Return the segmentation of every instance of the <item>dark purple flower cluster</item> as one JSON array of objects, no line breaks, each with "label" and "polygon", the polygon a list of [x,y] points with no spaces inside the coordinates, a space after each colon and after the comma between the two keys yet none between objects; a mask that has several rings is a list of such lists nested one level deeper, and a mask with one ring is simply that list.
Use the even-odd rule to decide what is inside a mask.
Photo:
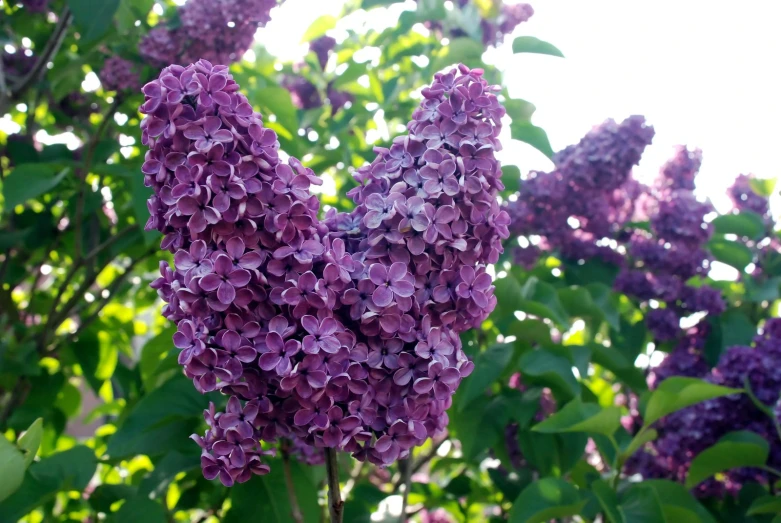
[{"label": "dark purple flower cluster", "polygon": [[152,284],[167,303],[162,313],[179,327],[174,339],[184,371],[200,392],[218,390],[232,397],[225,413],[207,413],[208,431],[195,439],[203,449],[204,473],[230,484],[267,471],[260,463],[261,442],[290,437],[315,448],[336,448],[383,466],[408,454],[411,448],[444,429],[455,388],[474,368],[462,350],[459,333],[481,324],[496,305],[487,264],[498,261],[510,218],[498,205],[501,169],[494,156],[504,110],[480,71],[464,68],[436,76],[409,126],[409,134],[396,139],[390,148],[376,148],[377,160],[355,172],[359,185],[349,193],[358,205],[350,214],[330,210],[323,221],[318,220],[319,201],[308,189],[321,181],[294,157],[283,163],[275,133],[265,127],[225,68],[202,60],[188,67],[170,66],[144,88],[142,141],[150,147],[143,166],[146,184],[154,188],[147,227],[164,232],[162,247],[174,253],[174,267],[161,263],[161,277]]},{"label": "dark purple flower cluster", "polygon": [[20,78],[30,72],[35,65],[36,59],[31,49],[20,47],[15,52],[10,53],[4,49],[1,52],[3,71],[7,81],[13,78]]},{"label": "dark purple flower cluster", "polygon": [[511,34],[518,25],[529,20],[534,13],[533,6],[523,3],[507,5],[502,4],[500,8],[499,15],[494,19],[481,19],[481,27],[483,34],[483,43],[487,46],[491,46],[496,47],[504,41],[505,36]]},{"label": "dark purple flower cluster", "polygon": [[330,36],[324,35],[309,43],[310,51],[314,52],[318,59],[318,62],[322,70],[325,70],[329,57],[336,45],[336,40]]},{"label": "dark purple flower cluster", "polygon": [[[534,248],[557,252],[563,258],[576,261],[596,258],[622,268],[614,283],[615,289],[643,302],[653,300],[664,303],[665,307],[649,309],[646,320],[656,342],[672,341],[680,336],[680,318],[698,312],[717,314],[725,309],[719,291],[706,286],[695,288],[685,284],[692,276],[705,273],[708,268],[708,257],[704,245],[712,233],[704,218],[711,210],[711,206],[694,199],[693,182],[702,154],[679,146],[673,159],[664,166],[654,186],[645,187],[632,177],[632,168],[639,163],[645,147],[651,143],[654,132],[641,116],[632,116],[619,124],[611,119],[593,129],[577,144],[567,147],[554,156],[555,170],[548,173],[534,172],[525,181],[517,200],[507,206],[513,221],[510,227],[513,234],[542,237],[539,243],[516,252],[518,262],[527,265],[534,262]],[[632,222],[649,220],[648,228],[632,226]]]},{"label": "dark purple flower cluster", "polygon": [[[643,474],[646,478],[659,477],[683,481],[694,457],[730,432],[744,430],[756,432],[770,443],[771,450],[768,465],[777,468],[781,465],[781,441],[773,418],[757,408],[747,394],[737,394],[703,402],[668,416],[657,424],[660,436],[629,462],[629,471]],[[735,346],[730,348],[723,354],[717,367],[700,375],[712,383],[742,389],[747,381],[757,399],[772,410],[778,404],[781,393],[781,319],[775,318],[767,321],[761,334],[755,338],[754,347]],[[770,479],[765,471],[754,469],[739,469],[726,472],[723,479],[711,479],[700,485],[696,491],[699,496],[721,495],[736,492],[747,481],[765,482]],[[679,364],[681,370],[687,370],[687,362],[685,357]]]},{"label": "dark purple flower cluster", "polygon": [[99,76],[101,83],[106,90],[115,91],[125,91],[136,90],[141,87],[141,81],[135,64],[118,56],[113,56],[105,60]]},{"label": "dark purple flower cluster", "polygon": [[178,10],[179,22],[174,28],[161,24],[152,29],[139,44],[139,52],[150,64],[157,67],[176,62],[193,62],[201,58],[216,63],[230,64],[239,60],[252,44],[256,30],[266,25],[270,20],[269,12],[278,5],[278,0],[190,0]]},{"label": "dark purple flower cluster", "polygon": [[316,86],[311,82],[302,76],[296,75],[284,76],[281,85],[290,92],[292,101],[297,108],[306,110],[321,107],[323,104],[322,98]]},{"label": "dark purple flower cluster", "polygon": [[734,207],[739,211],[751,211],[765,217],[769,215],[769,203],[767,198],[758,194],[752,189],[751,185],[752,175],[741,175],[737,177],[732,185],[728,190],[728,194],[733,203]]},{"label": "dark purple flower cluster", "polygon": [[23,8],[31,12],[38,13],[43,13],[47,11],[49,6],[50,0],[19,0]]},{"label": "dark purple flower cluster", "polygon": [[[629,182],[632,168],[638,163],[645,147],[651,143],[654,132],[652,127],[647,126],[643,117],[633,116],[619,124],[611,119],[591,130],[578,144],[570,146],[555,155],[556,169],[549,173],[533,172],[525,182],[517,200],[507,208],[513,218],[511,229],[514,234],[544,236],[550,248],[568,250],[574,253],[582,252],[588,242],[596,249],[598,240],[614,236],[632,216],[634,207],[625,204],[637,198],[638,189],[637,184]],[[578,258],[589,257],[588,253],[582,253]]]}]

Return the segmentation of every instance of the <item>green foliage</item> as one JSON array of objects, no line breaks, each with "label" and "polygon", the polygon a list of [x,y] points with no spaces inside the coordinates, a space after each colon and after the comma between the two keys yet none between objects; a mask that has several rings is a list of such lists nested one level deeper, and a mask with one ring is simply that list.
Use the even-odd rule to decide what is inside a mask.
[{"label": "green foliage", "polygon": [[692,461],[686,481],[687,488],[693,488],[706,479],[720,472],[739,467],[757,467],[761,468],[765,466],[769,455],[769,444],[765,439],[753,432],[747,431],[740,431],[727,434],[714,445],[697,455]]}]

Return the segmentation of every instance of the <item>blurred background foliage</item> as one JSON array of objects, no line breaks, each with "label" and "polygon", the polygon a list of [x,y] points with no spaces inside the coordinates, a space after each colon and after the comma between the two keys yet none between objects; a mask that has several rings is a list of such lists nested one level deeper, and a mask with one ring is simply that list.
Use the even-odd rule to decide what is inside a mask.
[{"label": "blurred background foliage", "polygon": [[[324,520],[324,467],[295,460],[286,467],[274,465],[288,456],[271,459],[271,474],[228,489],[201,476],[198,449],[188,435],[201,431],[202,413],[210,401],[225,403],[217,394],[201,395],[181,373],[171,339],[174,329],[159,315],[160,301],[149,284],[158,275],[159,236],[144,231],[150,190],[143,185],[140,121],[141,84],[156,77],[159,69],[139,52],[139,43],[158,23],[176,27],[178,6],[168,0],[53,0],[49,2],[0,0],[0,116],[0,179],[0,433],[0,521],[239,521],[261,517],[268,521],[293,521],[288,486],[293,485],[304,522]],[[415,521],[633,521],[780,521],[773,473],[725,495],[696,497],[679,481],[634,477],[622,465],[657,435],[652,423],[678,409],[735,391],[694,379],[676,378],[649,391],[652,352],[673,352],[673,343],[656,345],[644,322],[649,305],[614,289],[618,267],[601,260],[562,256],[553,248],[526,266],[511,257],[518,238],[513,237],[496,271],[497,310],[480,331],[467,332],[464,344],[477,367],[454,397],[448,434],[417,449],[411,461],[382,470],[341,456],[346,521],[398,521],[405,491],[408,513]],[[434,73],[457,62],[484,68],[489,82],[502,85],[502,72],[481,60],[485,48],[506,41],[516,51],[562,56],[557,47],[516,30],[501,0],[407,2],[397,21],[379,32],[357,23],[338,41],[323,40],[341,21],[367,9],[381,18],[394,0],[349,0],[340,18],[323,16],[304,33],[313,50],[299,63],[282,63],[264,49],[262,27],[250,51],[231,65],[231,72],[287,152],[324,177],[320,198],[324,208],[350,209],[351,172],[375,157],[372,149],[402,132]],[[777,314],[781,275],[775,227],[770,219],[748,211],[721,216],[708,255],[740,271],[738,281],[713,283],[705,273],[697,282],[718,287],[727,303],[723,313],[708,316],[707,362],[713,367],[728,346],[750,343],[764,320]],[[531,122],[535,105],[501,91],[508,113],[505,149],[520,139],[553,158],[545,132]],[[726,468],[765,467],[777,440],[763,443],[747,437],[698,465],[701,480],[725,472],[716,464],[727,454],[738,457]],[[127,60],[139,81],[111,85],[105,74],[113,56]],[[520,166],[504,165],[505,201],[514,201],[524,182]],[[772,183],[759,180],[751,189],[764,198],[774,191]],[[641,420],[636,428],[621,426],[622,417]],[[412,477],[409,488],[404,487],[404,467]],[[762,272],[752,272],[762,258]]]}]

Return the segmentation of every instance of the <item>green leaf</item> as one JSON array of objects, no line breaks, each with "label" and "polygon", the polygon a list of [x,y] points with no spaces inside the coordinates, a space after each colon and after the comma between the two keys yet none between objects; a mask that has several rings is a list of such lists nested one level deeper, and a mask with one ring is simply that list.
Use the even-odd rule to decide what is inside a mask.
[{"label": "green leaf", "polygon": [[497,344],[491,346],[485,351],[479,354],[475,361],[475,367],[472,373],[461,386],[465,388],[459,408],[462,410],[475,398],[485,393],[486,388],[490,386],[502,373],[509,362],[513,352],[513,346],[510,344]]},{"label": "green leaf", "polygon": [[114,520],[115,523],[136,523],[140,522],[149,523],[164,523],[167,521],[165,511],[161,504],[151,499],[140,497],[136,497],[126,501],[115,515]]},{"label": "green leaf", "polygon": [[508,274],[506,277],[498,279],[494,281],[495,289],[494,294],[497,299],[497,309],[493,315],[495,321],[501,319],[512,318],[515,311],[519,310],[519,305],[522,291],[519,282],[512,274]]},{"label": "green leaf", "polygon": [[505,186],[504,195],[509,195],[517,193],[519,191],[521,183],[521,171],[517,166],[511,165],[502,166],[502,182]]},{"label": "green leaf", "polygon": [[32,465],[29,470],[32,476],[40,481],[59,485],[58,490],[83,491],[92,478],[97,468],[97,460],[93,450],[83,445],[79,445],[67,450],[51,455]]},{"label": "green leaf", "polygon": [[613,488],[609,485],[607,481],[601,479],[592,482],[591,489],[603,510],[607,519],[611,523],[624,523],[623,519],[618,508],[618,499],[617,494]]},{"label": "green leaf", "polygon": [[564,57],[563,53],[557,48],[551,44],[535,37],[527,36],[520,36],[515,39],[512,45],[513,53],[528,53],[543,54],[560,57]]},{"label": "green leaf", "polygon": [[[650,487],[655,491],[662,504],[662,508],[668,520],[672,522],[695,521],[699,523],[716,523],[715,519],[705,507],[697,501],[689,490],[681,484],[677,482],[666,480],[644,479],[643,485]],[[674,512],[684,510],[690,516],[687,518],[673,517]]]},{"label": "green leaf", "polygon": [[578,396],[580,389],[579,384],[572,371],[572,364],[569,359],[545,348],[528,352],[523,355],[519,363],[519,368],[524,376],[528,376],[551,386],[554,390],[558,390],[570,397]]},{"label": "green leaf", "polygon": [[53,164],[36,163],[19,165],[3,180],[3,192],[4,202],[6,212],[10,212],[15,206],[23,204],[27,201],[38,197],[53,189],[64,179],[68,172],[68,168],[63,169]]},{"label": "green leaf", "polygon": [[655,440],[658,436],[658,432],[654,429],[647,429],[639,432],[634,437],[629,443],[623,453],[626,458],[630,457],[647,443]]},{"label": "green leaf", "polygon": [[80,335],[78,340],[73,347],[73,351],[85,377],[97,395],[104,382],[112,377],[118,361],[119,352],[116,346],[106,340],[100,340],[100,333],[94,329],[90,329]]},{"label": "green leaf", "polygon": [[121,0],[101,0],[97,2],[94,0],[67,0],[68,5],[73,15],[74,20],[80,31],[82,40],[87,43],[94,41],[104,35],[112,26],[112,21]]},{"label": "green leaf", "polygon": [[17,441],[17,445],[24,453],[25,463],[25,467],[28,467],[33,461],[39,448],[43,434],[43,418],[39,418],[34,421]]},{"label": "green leaf", "polygon": [[543,523],[555,518],[562,518],[577,515],[586,502],[581,497],[577,489],[571,484],[564,480],[556,478],[544,478],[526,487],[516,500],[510,513],[509,522],[514,523]]},{"label": "green leaf", "polygon": [[310,42],[324,35],[329,30],[333,29],[337,23],[337,19],[330,15],[323,15],[312,22],[305,32],[301,40],[302,43]]},{"label": "green leaf", "polygon": [[136,487],[125,484],[105,484],[98,485],[88,498],[88,502],[93,509],[100,512],[110,513],[112,504],[118,501],[134,497],[137,491]]},{"label": "green leaf", "polygon": [[738,214],[734,214],[720,215],[711,222],[717,234],[734,234],[740,237],[746,237],[752,239],[756,239],[764,235],[765,227],[762,217],[755,213],[750,211],[743,211]]},{"label": "green leaf", "polygon": [[18,489],[22,483],[25,475],[26,464],[24,455],[0,433],[0,470],[3,472],[0,475],[0,501],[4,500]]},{"label": "green leaf", "polygon": [[781,496],[765,496],[754,501],[746,514],[752,516],[762,514],[781,514]]},{"label": "green leaf", "polygon": [[614,331],[619,331],[621,327],[620,320],[620,316],[618,308],[618,298],[611,288],[602,283],[590,283],[585,286],[591,295],[592,299],[601,312],[603,318]]},{"label": "green leaf", "polygon": [[511,138],[521,141],[530,145],[542,153],[549,158],[553,157],[554,153],[546,132],[541,128],[536,126],[529,122],[519,121],[513,121],[510,126],[511,132]]},{"label": "green leaf", "polygon": [[154,470],[147,475],[141,482],[138,487],[138,495],[144,497],[149,497],[156,499],[164,496],[168,486],[180,472],[189,471],[198,468],[200,460],[198,455],[186,455],[176,451],[173,451],[166,454],[155,466]]},{"label": "green leaf", "polygon": [[773,193],[776,185],[777,179],[775,178],[770,178],[766,179],[760,178],[753,178],[753,176],[750,180],[750,185],[753,191],[759,195],[766,197],[770,197]]},{"label": "green leaf", "polygon": [[569,317],[559,298],[557,291],[551,284],[542,281],[535,277],[530,277],[522,287],[520,296],[522,300],[519,304],[519,309],[530,314],[552,320],[562,327],[569,328]]},{"label": "green leaf", "polygon": [[612,436],[620,425],[621,410],[617,407],[611,406],[604,409],[594,403],[583,403],[579,398],[575,398],[553,415],[534,426],[532,430],[545,433],[572,432],[580,432],[595,433]]},{"label": "green leaf", "polygon": [[654,489],[641,483],[633,485],[624,495],[618,508],[619,512],[626,523],[668,523],[659,497]]},{"label": "green leaf", "polygon": [[750,345],[756,334],[756,326],[744,312],[736,309],[730,309],[721,315],[719,319],[721,335],[722,351],[728,347],[739,345]]},{"label": "green leaf", "polygon": [[462,63],[470,67],[478,67],[482,62],[482,56],[484,49],[480,43],[471,38],[465,37],[453,39],[448,46],[444,48],[441,54],[433,61],[432,68],[435,72],[450,66],[453,66]]},{"label": "green leaf", "polygon": [[401,1],[402,0],[361,0],[361,8],[367,10],[377,7],[385,7]]},{"label": "green leaf", "polygon": [[741,271],[745,269],[747,265],[751,263],[753,259],[753,255],[750,249],[741,243],[729,240],[721,239],[716,238],[707,243],[708,248],[716,260],[731,266]]},{"label": "green leaf", "polygon": [[148,340],[142,349],[138,365],[142,381],[146,390],[150,391],[156,387],[158,374],[157,371],[165,357],[173,349],[173,343],[172,339],[173,335],[177,330],[172,326],[165,329],[159,334]]},{"label": "green leaf", "polygon": [[649,426],[659,419],[669,414],[695,404],[709,399],[742,392],[742,389],[737,389],[719,386],[695,378],[683,377],[672,377],[663,381],[651,395],[648,401],[644,415],[645,426]]},{"label": "green leaf", "polygon": [[[267,462],[271,468],[271,472],[263,476],[255,476],[246,483],[234,485],[230,490],[231,508],[223,519],[221,523],[237,523],[256,520],[259,514],[263,515],[262,519],[282,523],[293,523],[292,513],[281,459],[274,459]],[[290,463],[291,477],[304,521],[319,521],[319,513],[317,485],[309,473],[309,468],[292,459]]]},{"label": "green leaf", "polygon": [[160,454],[173,449],[189,446],[186,441],[200,419],[203,409],[207,407],[209,398],[196,391],[191,381],[183,376],[176,376],[153,391],[138,402],[116,432],[110,437],[106,453],[113,458],[120,458],[138,454]]},{"label": "green leaf", "polygon": [[765,466],[769,455],[769,445],[768,441],[752,431],[736,431],[728,434],[723,437],[715,444],[697,455],[692,461],[686,480],[686,488],[693,488],[700,484],[701,482],[718,473],[735,468],[746,467],[760,467]]},{"label": "green leaf", "polygon": [[514,122],[530,122],[533,114],[536,110],[535,105],[523,99],[509,99],[504,103],[507,113]]},{"label": "green leaf", "polygon": [[287,89],[280,87],[264,87],[253,91],[253,102],[258,104],[266,117],[273,114],[276,118],[277,123],[286,129],[293,137],[297,137],[299,127],[296,109],[292,101],[290,93]]},{"label": "green leaf", "polygon": [[382,104],[384,101],[383,85],[378,76],[376,71],[373,70],[368,73],[369,83],[369,87],[371,91],[373,97],[376,103]]}]

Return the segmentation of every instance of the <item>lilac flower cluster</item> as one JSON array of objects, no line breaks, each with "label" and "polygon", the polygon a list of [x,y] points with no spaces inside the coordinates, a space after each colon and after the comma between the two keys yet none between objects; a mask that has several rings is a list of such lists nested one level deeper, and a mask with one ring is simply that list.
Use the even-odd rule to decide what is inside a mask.
[{"label": "lilac flower cluster", "polygon": [[[639,189],[630,177],[632,167],[638,163],[645,147],[651,143],[654,132],[641,116],[632,116],[620,123],[609,120],[591,130],[578,144],[570,146],[556,154],[554,158],[556,169],[550,173],[534,172],[524,181],[523,190],[508,209],[512,217],[511,231],[515,234],[545,236],[545,247],[571,253],[575,259],[602,256],[614,261],[616,255],[597,244],[602,238],[615,236],[634,213],[630,204],[638,195]],[[573,220],[577,222],[577,227],[572,227]]]},{"label": "lilac flower cluster", "polygon": [[[498,11],[494,16],[487,18],[480,16],[480,29],[482,33],[482,42],[487,47],[497,47],[504,41],[505,37],[513,32],[518,25],[529,20],[534,13],[532,6],[524,3],[512,4],[500,3]],[[430,20],[425,22],[426,27],[436,32],[439,37],[458,38],[468,36],[462,27],[457,26],[451,27],[439,20]],[[473,0],[458,0],[454,2],[461,10],[468,6],[473,9],[478,9]]]},{"label": "lilac flower cluster", "polygon": [[[554,156],[555,170],[548,173],[531,173],[517,199],[507,207],[513,219],[510,228],[514,234],[543,237],[540,243],[513,252],[517,261],[528,267],[533,263],[536,248],[555,251],[565,259],[578,260],[598,258],[621,269],[614,283],[616,289],[644,303],[653,300],[664,303],[665,307],[647,310],[646,321],[657,342],[668,342],[680,337],[680,318],[698,312],[717,314],[723,311],[724,304],[718,291],[708,286],[692,287],[685,283],[692,276],[705,273],[708,268],[708,255],[703,247],[712,233],[704,218],[711,210],[710,205],[697,201],[693,194],[695,175],[701,163],[701,152],[679,147],[673,159],[663,166],[654,186],[644,186],[631,176],[632,168],[639,163],[645,147],[651,143],[653,131],[641,116],[633,116],[618,124],[611,119],[593,129],[577,144],[567,147]],[[649,221],[648,228],[631,226],[633,221]]]},{"label": "lilac flower cluster", "polygon": [[[765,438],[770,444],[771,450],[768,465],[777,468],[781,465],[781,440],[773,419],[755,406],[748,394],[737,394],[706,401],[672,414],[657,424],[660,437],[637,454],[629,463],[629,471],[640,473],[649,478],[659,477],[683,481],[693,458],[728,433],[740,430],[750,430]],[[703,378],[715,384],[743,389],[747,379],[752,392],[761,403],[772,409],[778,404],[781,393],[781,319],[775,318],[765,322],[762,333],[755,338],[753,347],[735,346],[726,350],[717,366],[710,371],[702,372],[702,366],[697,364]],[[749,481],[766,482],[771,479],[766,472],[754,469],[739,469],[726,472],[723,480],[711,479],[700,485],[695,492],[702,497],[737,492],[743,484]]]},{"label": "lilac flower cluster", "polygon": [[764,217],[769,216],[769,203],[767,198],[756,193],[751,186],[752,175],[739,175],[728,189],[728,194],[735,208],[739,211],[752,211]]},{"label": "lilac flower cluster", "polygon": [[139,52],[150,64],[157,67],[176,62],[193,62],[202,58],[212,62],[229,64],[238,61],[251,46],[257,29],[266,25],[270,20],[269,12],[278,4],[278,0],[190,0],[177,10],[180,23],[173,27],[161,24],[152,29],[139,44]]},{"label": "lilac flower cluster", "polygon": [[18,47],[14,53],[9,53],[4,48],[1,52],[0,57],[2,60],[3,71],[6,77],[6,80],[20,78],[29,73],[35,65],[36,59],[31,49],[22,47]]},{"label": "lilac flower cluster", "polygon": [[115,91],[125,91],[136,90],[141,87],[141,83],[138,71],[133,63],[118,56],[113,56],[105,60],[99,76],[101,83],[106,90]]},{"label": "lilac flower cluster", "polygon": [[485,265],[498,261],[510,218],[497,203],[502,169],[494,157],[503,109],[479,70],[460,69],[436,76],[408,127],[410,134],[397,138],[390,148],[376,148],[377,159],[354,173],[359,185],[349,193],[358,205],[350,214],[329,210],[323,221],[318,220],[319,201],[308,189],[321,181],[294,157],[283,163],[275,133],[265,127],[225,68],[202,60],[188,67],[170,66],[144,88],[142,140],[149,148],[142,168],[146,184],[154,189],[147,228],[163,232],[162,247],[174,253],[174,268],[161,262],[161,277],[152,284],[167,303],[162,313],[178,325],[174,339],[184,371],[200,392],[218,390],[231,397],[226,413],[208,412],[206,435],[193,437],[202,448],[204,473],[228,485],[265,472],[260,442],[290,437],[315,448],[333,448],[350,452],[357,458],[384,465],[409,454],[411,448],[446,428],[452,393],[474,367],[462,350],[459,333],[482,323],[495,306],[494,287]]},{"label": "lilac flower cluster", "polygon": [[47,11],[49,6],[50,0],[21,0],[20,2],[23,8],[31,12],[36,13],[43,13]]},{"label": "lilac flower cluster", "polygon": [[[326,99],[330,105],[332,116],[349,103],[354,102],[354,97],[350,92],[338,90],[335,86],[333,80],[327,83],[324,98],[316,85],[306,78],[298,74],[283,76],[281,84],[291,93],[292,102],[297,108],[307,110],[322,107]],[[328,36],[323,36],[310,43],[310,51],[314,52],[317,57],[320,66],[323,71],[336,45],[336,40]],[[305,64],[301,63],[293,66],[295,72],[302,68]]]}]

